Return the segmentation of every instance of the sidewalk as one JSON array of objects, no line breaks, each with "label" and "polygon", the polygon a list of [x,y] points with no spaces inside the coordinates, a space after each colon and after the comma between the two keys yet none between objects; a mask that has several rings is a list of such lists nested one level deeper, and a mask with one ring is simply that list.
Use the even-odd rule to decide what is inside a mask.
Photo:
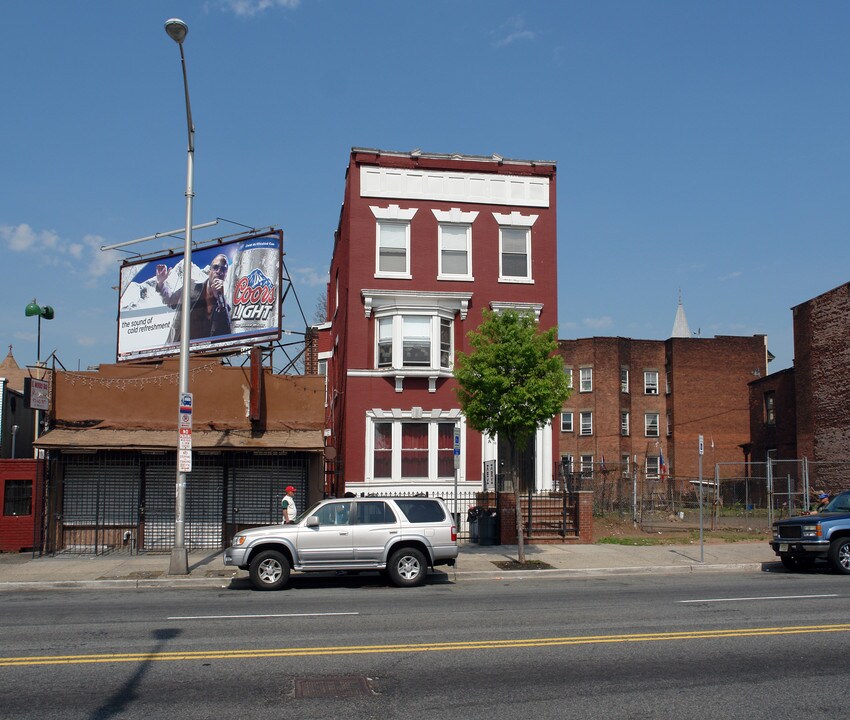
[{"label": "sidewalk", "polygon": [[[516,560],[518,547],[507,545],[493,546],[461,545],[456,569],[440,566],[439,570],[455,581],[467,579],[518,579],[530,577],[586,577],[610,574],[666,574],[699,572],[762,571],[767,566],[778,566],[778,560],[766,542],[743,542],[727,544],[708,544],[704,546],[702,562],[699,544],[654,546],[586,545],[526,545],[526,560],[538,560],[550,565],[551,569],[529,570],[501,570],[494,562]],[[142,587],[229,587],[233,578],[247,578],[247,572],[223,566],[220,550],[189,553],[189,576],[168,576],[169,555],[157,554],[130,555],[119,553],[97,556],[64,555],[34,558],[29,554],[0,554],[0,591],[54,588],[119,588],[132,589]]]}]

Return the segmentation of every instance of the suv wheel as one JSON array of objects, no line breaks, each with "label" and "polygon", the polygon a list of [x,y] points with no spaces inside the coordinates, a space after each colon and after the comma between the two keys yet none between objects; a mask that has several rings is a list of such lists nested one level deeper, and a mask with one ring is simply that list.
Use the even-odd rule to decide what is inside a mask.
[{"label": "suv wheel", "polygon": [[397,587],[415,587],[423,584],[427,573],[427,566],[423,553],[415,548],[403,548],[393,553],[390,559],[387,570],[391,580]]},{"label": "suv wheel", "polygon": [[257,554],[251,561],[249,568],[250,579],[255,588],[259,590],[277,590],[281,588],[287,583],[290,573],[290,566],[286,557],[280,552],[273,550],[266,550]]},{"label": "suv wheel", "polygon": [[830,545],[829,556],[830,563],[837,572],[844,574],[850,574],[850,537],[843,537],[832,541]]}]

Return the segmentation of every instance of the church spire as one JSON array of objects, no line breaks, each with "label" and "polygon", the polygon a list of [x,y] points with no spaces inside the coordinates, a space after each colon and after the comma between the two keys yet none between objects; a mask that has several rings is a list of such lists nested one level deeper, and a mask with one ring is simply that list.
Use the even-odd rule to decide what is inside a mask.
[{"label": "church spire", "polygon": [[676,338],[687,338],[691,337],[691,332],[689,328],[682,302],[682,293],[680,288],[679,295],[678,305],[672,331],[671,337]]}]

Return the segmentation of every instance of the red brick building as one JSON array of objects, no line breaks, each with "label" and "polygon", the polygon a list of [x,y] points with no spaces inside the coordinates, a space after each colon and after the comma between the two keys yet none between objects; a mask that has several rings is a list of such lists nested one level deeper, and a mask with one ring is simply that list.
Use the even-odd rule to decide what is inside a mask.
[{"label": "red brick building", "polygon": [[573,393],[566,403],[559,422],[559,451],[562,462],[572,472],[590,473],[601,468],[617,467],[626,474],[635,460],[646,478],[672,477],[693,478],[698,475],[698,437],[704,436],[705,470],[720,462],[741,462],[741,445],[749,440],[748,382],[766,372],[768,357],[765,335],[748,337],[719,336],[712,338],[672,337],[665,341],[636,340],[622,337],[599,337],[558,341],[567,372],[572,375]]},{"label": "red brick building", "polygon": [[850,458],[850,323],[850,283],[845,283],[792,308],[794,343],[794,367],[771,375],[750,384],[751,426],[751,445],[749,449],[753,461],[806,459],[811,465],[808,476],[814,486],[835,490],[846,488]]},{"label": "red brick building", "polygon": [[[469,351],[466,335],[482,322],[482,310],[512,308],[534,312],[545,329],[557,324],[556,164],[489,157],[394,152],[354,148],[347,169],[343,203],[330,270],[327,323],[319,326],[318,366],[327,371],[326,443],[336,457],[328,492],[430,490],[443,492],[455,486],[454,432],[460,432],[460,463],[457,479],[459,489],[481,489],[483,461],[496,460],[507,449],[468,428],[457,403],[452,368],[457,350]],[[553,431],[550,426],[537,433],[532,460],[537,488],[551,486],[553,470]]]}]

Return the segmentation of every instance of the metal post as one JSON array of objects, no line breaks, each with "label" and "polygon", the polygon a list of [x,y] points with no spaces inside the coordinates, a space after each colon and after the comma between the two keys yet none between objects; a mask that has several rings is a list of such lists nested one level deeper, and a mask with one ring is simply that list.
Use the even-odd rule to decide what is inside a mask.
[{"label": "metal post", "polygon": [[[180,344],[178,408],[181,400],[189,391],[189,357],[192,249],[193,179],[194,171],[194,127],[192,119],[185,58],[183,44],[188,28],[185,23],[177,19],[170,19],[165,24],[166,32],[179,44],[185,96],[188,138],[186,200],[186,224],[184,248],[181,306],[181,331]],[[174,544],[172,550],[169,571],[171,575],[188,575],[188,557],[185,545],[185,505],[187,472],[180,472],[180,462],[178,456],[175,500]],[[180,453],[178,440],[178,455]]]},{"label": "metal post", "polygon": [[698,470],[699,496],[699,515],[700,537],[700,563],[704,563],[704,534],[703,511],[703,475],[702,464],[704,449],[703,435],[699,435],[699,447]]}]

